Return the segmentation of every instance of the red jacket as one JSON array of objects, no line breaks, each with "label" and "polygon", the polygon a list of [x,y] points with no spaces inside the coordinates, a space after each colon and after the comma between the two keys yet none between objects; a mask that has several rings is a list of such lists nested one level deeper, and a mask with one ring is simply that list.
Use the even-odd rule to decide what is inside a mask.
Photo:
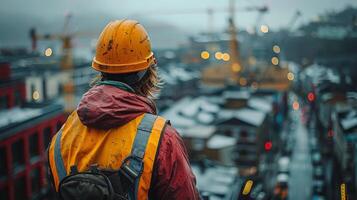
[{"label": "red jacket", "polygon": [[[182,200],[189,199],[200,199],[196,186],[196,181],[191,169],[188,158],[186,149],[182,140],[177,132],[172,126],[168,125],[165,129],[159,147],[157,156],[155,162],[152,177],[151,187],[149,194],[149,199],[178,199]],[[90,89],[83,97],[78,107],[77,112],[82,123],[87,126],[104,129],[108,129],[122,125],[130,121],[144,113],[149,113],[156,114],[156,108],[153,102],[146,98],[134,94],[114,86],[108,85],[99,85]]]}]

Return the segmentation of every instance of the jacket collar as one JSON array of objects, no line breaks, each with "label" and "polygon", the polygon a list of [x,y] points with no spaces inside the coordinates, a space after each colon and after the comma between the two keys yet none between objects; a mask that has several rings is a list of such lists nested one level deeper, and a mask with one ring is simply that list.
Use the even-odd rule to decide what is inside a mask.
[{"label": "jacket collar", "polygon": [[117,81],[110,80],[106,80],[104,81],[100,81],[95,85],[110,85],[126,91],[128,92],[135,93],[134,89],[132,87],[125,83]]}]

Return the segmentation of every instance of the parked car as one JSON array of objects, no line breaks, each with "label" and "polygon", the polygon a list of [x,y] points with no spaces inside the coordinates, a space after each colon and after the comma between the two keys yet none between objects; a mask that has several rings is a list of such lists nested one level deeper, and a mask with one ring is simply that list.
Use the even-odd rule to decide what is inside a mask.
[{"label": "parked car", "polygon": [[321,195],[325,194],[325,184],[323,180],[313,180],[313,189],[312,193],[317,195]]},{"label": "parked car", "polygon": [[277,181],[276,185],[274,189],[274,196],[273,200],[275,198],[283,200],[286,200],[288,197],[288,189],[289,175],[285,173],[281,173],[277,175]]},{"label": "parked car", "polygon": [[278,161],[278,171],[280,174],[285,173],[285,174],[289,174],[290,158],[286,156],[282,156],[284,157],[280,157]]},{"label": "parked car", "polygon": [[324,169],[322,165],[318,165],[314,167],[313,170],[313,178],[317,180],[323,180],[324,178]]},{"label": "parked car", "polygon": [[312,161],[312,163],[314,166],[319,165],[323,164],[322,163],[322,158],[321,153],[317,152],[314,152],[311,157]]}]

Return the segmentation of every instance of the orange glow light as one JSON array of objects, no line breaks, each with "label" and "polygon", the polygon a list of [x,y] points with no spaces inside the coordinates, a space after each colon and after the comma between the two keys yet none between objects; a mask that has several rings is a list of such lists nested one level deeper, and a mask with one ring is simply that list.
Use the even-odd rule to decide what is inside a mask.
[{"label": "orange glow light", "polygon": [[296,101],[294,101],[293,104],[293,108],[296,112],[299,108],[299,103]]},{"label": "orange glow light", "polygon": [[215,57],[217,60],[221,60],[223,56],[222,52],[217,52],[215,53]]},{"label": "orange glow light", "polygon": [[201,58],[206,60],[207,59],[211,56],[210,55],[208,51],[202,51],[201,54]]}]

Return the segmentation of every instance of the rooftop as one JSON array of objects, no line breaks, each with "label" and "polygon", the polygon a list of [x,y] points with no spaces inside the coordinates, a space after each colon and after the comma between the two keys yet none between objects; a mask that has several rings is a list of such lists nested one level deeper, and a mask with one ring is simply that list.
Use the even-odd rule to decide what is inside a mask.
[{"label": "rooftop", "polygon": [[272,110],[272,102],[267,98],[260,98],[254,97],[248,100],[248,106],[256,110],[263,111],[265,113],[270,113]]},{"label": "rooftop", "polygon": [[214,165],[213,167],[209,167],[202,171],[199,166],[193,164],[192,169],[196,177],[197,182],[197,186],[200,191],[203,191],[218,195],[225,195],[230,193],[235,182],[238,177],[238,169],[235,167],[229,167],[218,165]]},{"label": "rooftop", "polygon": [[342,118],[341,121],[342,128],[345,130],[349,130],[353,128],[357,127],[357,111],[355,110],[353,110],[349,112],[345,117],[346,118]]},{"label": "rooftop", "polygon": [[218,116],[220,123],[229,120],[233,118],[235,118],[250,125],[255,126],[260,126],[263,122],[266,116],[266,113],[262,111],[255,110],[248,108],[241,108],[243,109],[235,110],[228,110],[226,109],[221,111]]},{"label": "rooftop", "polygon": [[5,110],[0,112],[0,140],[1,140],[10,136],[13,134],[33,126],[37,123],[50,117],[56,115],[63,113],[63,107],[58,104],[52,103],[50,104],[45,104],[29,105],[23,108],[17,107],[9,110]]}]

